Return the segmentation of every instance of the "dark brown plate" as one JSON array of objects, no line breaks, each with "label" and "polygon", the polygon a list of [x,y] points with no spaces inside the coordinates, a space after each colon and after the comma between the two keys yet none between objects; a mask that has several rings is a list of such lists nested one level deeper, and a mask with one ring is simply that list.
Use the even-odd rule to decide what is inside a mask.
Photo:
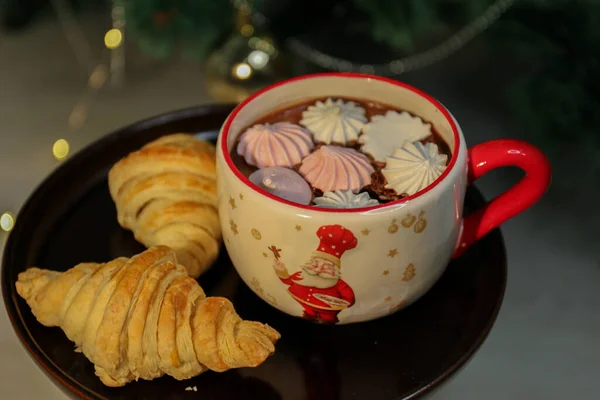
[{"label": "dark brown plate", "polygon": [[[322,326],[288,316],[272,308],[258,298],[239,280],[224,250],[217,264],[199,281],[209,295],[222,295],[230,298],[243,318],[262,321],[276,328],[282,335],[275,354],[259,367],[218,373],[209,372],[191,380],[180,382],[169,377],[132,383],[122,388],[106,388],[96,377],[91,363],[81,354],[73,351],[74,346],[58,328],[47,328],[37,322],[26,304],[17,294],[14,286],[18,273],[33,265],[56,270],[65,270],[82,261],[104,262],[120,256],[130,256],[144,250],[129,233],[119,227],[107,185],[107,171],[117,160],[158,136],[169,133],[211,131],[217,130],[231,110],[231,106],[206,106],[175,112],[137,123],[105,137],[78,153],[59,168],[38,188],[23,207],[6,245],[2,266],[2,290],[8,314],[17,334],[28,351],[47,374],[72,396],[95,399],[240,399],[324,399],[328,400],[347,399],[391,400],[413,398],[436,387],[464,365],[486,338],[500,309],[506,282],[506,259],[502,236],[497,229],[452,264],[430,292],[410,307],[391,316],[371,322],[341,326]],[[467,193],[466,209],[479,206],[484,201],[478,191],[472,188]],[[189,387],[197,387],[197,392],[185,391]]]}]

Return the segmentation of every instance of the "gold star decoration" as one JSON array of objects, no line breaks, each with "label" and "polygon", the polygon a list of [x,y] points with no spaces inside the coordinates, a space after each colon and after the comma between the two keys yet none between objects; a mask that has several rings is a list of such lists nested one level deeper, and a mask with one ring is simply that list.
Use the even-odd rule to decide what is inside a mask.
[{"label": "gold star decoration", "polygon": [[416,274],[415,268],[413,264],[411,262],[406,268],[403,274],[403,281],[409,281],[413,279]]},{"label": "gold star decoration", "polygon": [[267,258],[268,256],[269,255],[265,252],[262,253],[263,257]]},{"label": "gold star decoration", "polygon": [[240,193],[239,196],[240,200],[243,200],[244,198],[243,194]]},{"label": "gold star decoration", "polygon": [[300,225],[295,225],[295,227],[296,231],[300,231],[302,230],[302,226]]},{"label": "gold star decoration", "polygon": [[231,219],[230,218],[229,224],[230,222],[230,227],[232,232],[236,235],[238,234],[237,224]]},{"label": "gold star decoration", "polygon": [[229,202],[232,209],[235,209],[236,207],[235,200],[234,198],[230,196],[230,198]]},{"label": "gold star decoration", "polygon": [[370,232],[370,230],[368,229],[363,229],[361,232],[362,235],[364,236],[368,236]]},{"label": "gold star decoration", "polygon": [[384,276],[387,276],[389,274],[389,270],[384,270],[383,273]]},{"label": "gold star decoration", "polygon": [[387,256],[392,258],[396,256],[398,253],[397,249],[395,248],[391,250],[390,250],[387,255]]},{"label": "gold star decoration", "polygon": [[384,300],[386,303],[391,301],[392,297],[391,296],[387,296]]}]

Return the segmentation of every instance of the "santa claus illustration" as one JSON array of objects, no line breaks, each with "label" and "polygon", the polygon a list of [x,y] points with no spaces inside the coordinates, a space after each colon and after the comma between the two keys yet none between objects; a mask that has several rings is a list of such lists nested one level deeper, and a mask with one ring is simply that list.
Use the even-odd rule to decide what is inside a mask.
[{"label": "santa claus illustration", "polygon": [[320,322],[333,324],[338,322],[338,314],[355,303],[355,297],[352,288],[341,279],[341,257],[347,251],[356,247],[357,239],[351,231],[339,225],[327,225],[319,228],[317,233],[320,243],[307,262],[301,266],[301,270],[290,275],[284,264],[276,257],[274,268],[277,275],[284,284],[289,285],[288,292],[304,309],[304,318]]}]

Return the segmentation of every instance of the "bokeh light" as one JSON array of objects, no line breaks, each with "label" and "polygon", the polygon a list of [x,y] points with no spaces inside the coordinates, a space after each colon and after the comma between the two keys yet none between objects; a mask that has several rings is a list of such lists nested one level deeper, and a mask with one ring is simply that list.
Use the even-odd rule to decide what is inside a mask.
[{"label": "bokeh light", "polygon": [[249,24],[246,24],[242,26],[240,31],[243,36],[250,37],[254,32],[254,28],[253,26]]},{"label": "bokeh light", "polygon": [[12,213],[7,211],[7,212],[2,213],[0,216],[0,228],[2,231],[9,232],[13,229],[15,221],[15,217]]},{"label": "bokeh light", "polygon": [[120,46],[122,42],[123,36],[121,30],[114,28],[106,32],[104,39],[105,46],[109,49],[114,49]]},{"label": "bokeh light", "polygon": [[259,50],[254,50],[249,54],[247,58],[250,65],[256,69],[260,69],[264,68],[267,64],[269,60],[269,55],[263,51]]},{"label": "bokeh light", "polygon": [[235,77],[242,80],[247,79],[252,75],[252,69],[249,64],[245,63],[239,63],[233,67],[233,73],[234,77]]},{"label": "bokeh light", "polygon": [[59,139],[54,143],[52,151],[54,156],[57,160],[61,160],[65,158],[69,153],[70,147],[68,141],[64,139]]},{"label": "bokeh light", "polygon": [[107,71],[105,65],[99,65],[94,68],[88,79],[88,86],[93,89],[98,90],[103,86],[106,81],[107,75]]}]

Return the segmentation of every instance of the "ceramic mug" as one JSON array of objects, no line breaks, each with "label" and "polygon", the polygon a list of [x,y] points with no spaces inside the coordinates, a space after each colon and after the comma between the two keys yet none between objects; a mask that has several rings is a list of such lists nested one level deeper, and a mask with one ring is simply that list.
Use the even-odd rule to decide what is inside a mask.
[{"label": "ceramic mug", "polygon": [[[354,73],[327,73],[297,77],[278,83],[256,93],[237,106],[224,123],[217,144],[218,208],[225,244],[231,259],[241,278],[263,300],[285,313],[323,323],[340,324],[371,320],[388,315],[409,305],[428,291],[441,276],[449,262],[490,231],[534,204],[546,191],[550,183],[551,170],[547,159],[536,147],[518,140],[497,140],[480,144],[467,149],[461,128],[447,109],[431,96],[403,83],[385,78]],[[251,183],[235,166],[230,156],[231,147],[242,130],[266,114],[316,98],[345,97],[377,102],[408,111],[432,123],[452,150],[452,156],[443,174],[429,186],[411,196],[385,204],[361,209],[332,209],[299,205],[274,196]],[[474,213],[462,216],[466,187],[489,170],[504,166],[517,166],[526,172],[521,181]],[[329,279],[315,279],[323,271]]]}]

